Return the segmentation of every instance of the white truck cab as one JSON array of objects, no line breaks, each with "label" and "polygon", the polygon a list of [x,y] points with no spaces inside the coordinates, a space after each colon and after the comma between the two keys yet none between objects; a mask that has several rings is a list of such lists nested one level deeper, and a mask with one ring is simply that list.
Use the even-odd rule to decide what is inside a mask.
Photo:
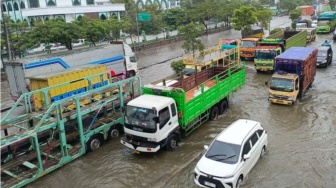
[{"label": "white truck cab", "polygon": [[172,150],[176,148],[180,137],[177,108],[175,102],[172,98],[147,94],[145,94],[129,101],[125,109],[125,127],[124,125],[125,136],[121,138],[121,143],[132,150],[136,153],[145,152],[156,152],[164,147],[168,150]]}]

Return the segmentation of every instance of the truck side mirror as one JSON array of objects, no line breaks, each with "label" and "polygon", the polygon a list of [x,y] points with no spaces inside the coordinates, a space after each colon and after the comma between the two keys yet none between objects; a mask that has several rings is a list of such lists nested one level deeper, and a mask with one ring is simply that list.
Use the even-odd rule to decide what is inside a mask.
[{"label": "truck side mirror", "polygon": [[153,120],[156,124],[159,123],[159,117],[156,116],[156,117],[151,118],[153,119]]},{"label": "truck side mirror", "polygon": [[124,114],[126,110],[125,107],[122,107],[121,109]]},{"label": "truck side mirror", "polygon": [[295,90],[299,90],[299,87],[297,86],[296,85]]},{"label": "truck side mirror", "polygon": [[266,87],[268,84],[268,82],[266,80],[265,83]]}]

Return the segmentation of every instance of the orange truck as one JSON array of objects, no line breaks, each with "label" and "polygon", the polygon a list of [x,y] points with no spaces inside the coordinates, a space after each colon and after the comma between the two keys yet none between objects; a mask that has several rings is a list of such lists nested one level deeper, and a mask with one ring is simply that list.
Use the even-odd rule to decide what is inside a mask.
[{"label": "orange truck", "polygon": [[240,47],[240,56],[242,60],[246,58],[252,58],[252,60],[255,56],[255,51],[258,44],[261,39],[264,38],[264,33],[263,28],[262,28],[258,26],[253,26],[250,28],[252,29],[247,31],[243,30],[242,33],[242,37]]}]

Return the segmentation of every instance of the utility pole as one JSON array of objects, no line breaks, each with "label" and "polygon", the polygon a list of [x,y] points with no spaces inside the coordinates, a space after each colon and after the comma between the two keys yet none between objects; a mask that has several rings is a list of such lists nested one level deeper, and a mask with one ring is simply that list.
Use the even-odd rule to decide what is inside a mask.
[{"label": "utility pole", "polygon": [[138,19],[138,13],[136,16],[137,29],[137,33],[138,37],[137,36],[138,42],[137,41],[138,45],[137,43],[138,48],[138,52],[139,50],[139,36],[140,38],[139,33]]},{"label": "utility pole", "polygon": [[4,33],[6,37],[6,49],[8,57],[8,60],[13,60],[11,47],[9,33],[8,34],[8,29],[6,21],[5,15],[3,11],[3,6],[1,6],[1,8],[2,20],[4,29]]}]

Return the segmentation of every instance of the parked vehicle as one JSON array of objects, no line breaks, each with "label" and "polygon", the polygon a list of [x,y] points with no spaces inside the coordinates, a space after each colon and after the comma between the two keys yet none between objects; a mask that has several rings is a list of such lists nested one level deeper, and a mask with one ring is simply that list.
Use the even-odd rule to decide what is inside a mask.
[{"label": "parked vehicle", "polygon": [[194,178],[194,182],[201,187],[216,187],[231,188],[239,187],[245,180],[248,174],[260,158],[265,154],[268,143],[268,136],[267,132],[259,122],[251,120],[240,119],[231,124],[231,125],[222,131],[212,142],[210,146],[204,145],[206,152],[198,162],[194,170],[195,174]]},{"label": "parked vehicle", "polygon": [[[99,88],[93,89],[91,82],[96,77],[103,86],[104,80],[102,79],[107,73],[92,75],[76,81],[85,81],[89,83],[90,90],[83,93],[77,94],[65,99],[57,101],[51,104],[49,96],[45,95],[44,105],[42,109],[35,111],[32,102],[32,95],[39,93],[47,94],[53,89],[61,87],[71,87],[71,82],[66,82],[62,84],[23,94],[8,112],[1,120],[1,187],[22,187],[71,162],[89,152],[97,150],[104,142],[116,138],[123,130],[124,118],[122,109],[125,103],[140,94],[141,79],[137,76],[113,83],[109,75],[109,84]],[[17,110],[20,110],[21,115],[17,116]],[[75,108],[67,108],[70,104]],[[23,105],[23,108],[18,109],[19,105]],[[83,105],[83,101],[89,102]]]},{"label": "parked vehicle", "polygon": [[325,67],[329,66],[332,62],[333,57],[333,53],[331,45],[323,45],[325,46],[320,46],[318,47],[318,51],[316,65],[318,67]]},{"label": "parked vehicle", "polygon": [[254,59],[255,69],[256,67],[257,72],[266,72],[270,71],[273,72],[274,70],[274,58],[282,53],[286,50],[294,46],[303,47],[307,46],[306,45],[307,30],[299,31],[286,31],[282,30],[269,36],[266,38],[261,40],[258,45],[255,51],[256,55]]},{"label": "parked vehicle", "polygon": [[335,27],[336,13],[336,11],[327,11],[329,12],[325,12],[319,15],[317,21],[318,19],[317,26],[317,33],[329,33],[333,31],[334,31]]},{"label": "parked vehicle", "polygon": [[302,97],[312,84],[316,73],[317,49],[308,47],[292,47],[280,55],[275,58],[275,72],[272,76],[269,91],[269,101],[273,103],[289,105],[293,105],[297,100],[297,99]]},{"label": "parked vehicle", "polygon": [[317,20],[313,20],[311,26],[312,28],[316,28],[317,26]]},{"label": "parked vehicle", "polygon": [[333,34],[333,39],[335,42],[336,38],[336,29]]},{"label": "parked vehicle", "polygon": [[181,135],[187,135],[208,120],[216,120],[219,114],[224,113],[228,107],[229,103],[229,96],[245,84],[245,77],[246,67],[239,62],[234,65],[222,67],[211,67],[181,80],[167,87],[165,79],[143,86],[143,94],[135,99],[128,102],[125,111],[125,124],[124,126],[125,136],[121,138],[121,143],[128,148],[132,149],[134,153],[147,152],[156,152],[164,148],[168,150],[173,150],[177,148]]},{"label": "parked vehicle", "polygon": [[121,42],[115,42],[112,44],[108,44],[101,47],[85,49],[76,53],[66,51],[53,54],[46,54],[42,56],[33,56],[20,59],[21,62],[13,62],[11,61],[3,63],[6,74],[8,78],[12,100],[17,100],[20,96],[20,95],[29,91],[29,82],[26,78],[44,74],[52,74],[56,72],[60,72],[70,68],[88,64],[97,65],[106,65],[108,70],[112,76],[120,80],[126,78],[131,77],[138,74],[137,59],[130,46]]}]

